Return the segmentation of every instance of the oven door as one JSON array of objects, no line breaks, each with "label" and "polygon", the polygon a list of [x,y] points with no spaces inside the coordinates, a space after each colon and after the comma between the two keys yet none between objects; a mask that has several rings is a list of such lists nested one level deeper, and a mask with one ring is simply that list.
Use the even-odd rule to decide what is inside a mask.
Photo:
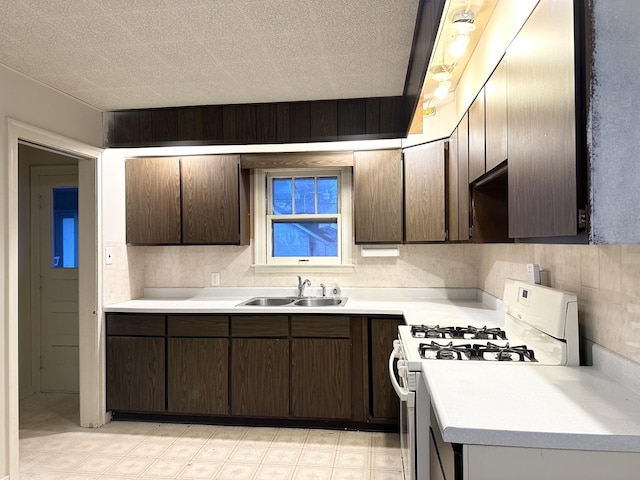
[{"label": "oven door", "polygon": [[415,391],[410,390],[409,385],[415,382],[410,382],[410,376],[415,374],[407,371],[400,341],[396,340],[394,343],[394,348],[389,359],[389,373],[391,382],[400,402],[400,433],[403,473],[403,480],[417,480],[416,467],[416,429],[415,406]]}]

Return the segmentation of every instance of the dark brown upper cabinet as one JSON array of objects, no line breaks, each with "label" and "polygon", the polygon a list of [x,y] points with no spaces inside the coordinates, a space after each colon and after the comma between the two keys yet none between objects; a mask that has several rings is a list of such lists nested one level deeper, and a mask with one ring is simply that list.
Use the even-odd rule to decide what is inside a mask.
[{"label": "dark brown upper cabinet", "polygon": [[128,244],[179,244],[181,240],[180,174],[180,166],[178,157],[161,158],[147,158],[127,159],[125,164],[126,180],[126,239]]},{"label": "dark brown upper cabinet", "polygon": [[398,150],[362,151],[354,152],[354,196],[355,240],[356,244],[373,243],[401,243],[403,239],[403,228],[402,153]]},{"label": "dark brown upper cabinet", "polygon": [[509,237],[516,238],[570,236],[578,234],[578,181],[577,164],[580,160],[577,154],[575,45],[574,34],[573,3],[556,0],[549,0],[539,3],[507,51],[508,147],[508,199]]},{"label": "dark brown upper cabinet", "polygon": [[468,111],[469,127],[468,141],[469,149],[469,182],[472,182],[484,174],[486,170],[485,137],[485,92],[484,87],[473,102]]},{"label": "dark brown upper cabinet", "polygon": [[240,176],[239,155],[208,155],[208,156],[181,157],[181,184],[183,220],[182,225],[183,244],[239,244],[241,233],[241,215],[240,200],[243,195],[242,188],[242,180]]},{"label": "dark brown upper cabinet", "polygon": [[445,167],[448,150],[447,141],[438,141],[404,149],[404,193],[405,215],[405,242],[410,243],[441,241],[446,240],[445,223]]},{"label": "dark brown upper cabinet", "polygon": [[508,135],[507,124],[507,71],[506,60],[503,59],[496,68],[484,87],[485,97],[485,121],[486,161],[486,171],[488,172],[507,159],[507,139]]},{"label": "dark brown upper cabinet", "polygon": [[459,224],[458,233],[458,240],[464,241],[469,240],[470,230],[470,217],[469,213],[470,209],[469,178],[469,128],[468,113],[465,114],[457,127],[458,147],[457,145],[458,163],[458,220]]},{"label": "dark brown upper cabinet", "polygon": [[205,156],[126,159],[127,243],[132,244],[249,244],[249,194],[248,175],[240,170],[239,155],[209,155]]}]

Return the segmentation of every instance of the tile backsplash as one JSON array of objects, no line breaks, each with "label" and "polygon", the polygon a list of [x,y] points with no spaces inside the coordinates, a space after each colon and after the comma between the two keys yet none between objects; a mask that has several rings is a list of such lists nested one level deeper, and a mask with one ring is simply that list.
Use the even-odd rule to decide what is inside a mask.
[{"label": "tile backsplash", "polygon": [[[640,363],[640,246],[632,245],[595,246],[589,245],[498,244],[490,245],[456,244],[434,245],[401,245],[399,258],[360,258],[358,248],[354,248],[353,256],[356,268],[343,273],[309,273],[305,275],[317,287],[320,283],[359,287],[477,287],[501,299],[505,278],[526,279],[526,264],[535,263],[548,272],[551,286],[576,293],[579,300],[580,335]],[[144,287],[209,287],[211,272],[219,273],[221,286],[295,286],[296,273],[255,273],[252,267],[252,247],[216,246],[132,247],[114,243],[114,266],[105,266],[105,304],[140,297]]]}]

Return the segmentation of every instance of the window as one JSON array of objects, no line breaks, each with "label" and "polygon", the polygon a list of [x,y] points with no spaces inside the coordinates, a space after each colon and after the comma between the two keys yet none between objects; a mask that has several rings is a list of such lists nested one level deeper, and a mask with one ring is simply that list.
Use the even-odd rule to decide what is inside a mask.
[{"label": "window", "polygon": [[285,266],[301,265],[306,266],[339,266],[351,263],[351,173],[349,168],[323,169],[300,169],[256,170],[255,194],[256,206],[255,233],[256,265]]},{"label": "window", "polygon": [[77,187],[70,187],[66,188],[54,188],[52,191],[53,198],[52,233],[52,241],[53,245],[52,266],[55,268],[78,268],[78,191]]}]

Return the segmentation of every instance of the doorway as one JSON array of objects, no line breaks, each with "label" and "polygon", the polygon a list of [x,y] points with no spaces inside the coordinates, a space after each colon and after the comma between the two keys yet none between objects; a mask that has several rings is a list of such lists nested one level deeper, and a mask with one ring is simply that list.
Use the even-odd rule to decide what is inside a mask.
[{"label": "doorway", "polygon": [[[21,310],[19,322],[31,322],[32,367],[32,389],[23,388],[39,393],[62,392],[75,393],[79,391],[79,329],[78,303],[79,287],[78,283],[79,257],[78,233],[79,229],[77,158],[75,165],[31,165],[29,170],[30,176],[30,266],[31,303],[29,312]],[[24,157],[27,162],[47,160],[68,162],[73,159],[58,154],[20,145],[20,162]],[[20,339],[21,344],[26,343],[26,339]],[[21,398],[27,396],[21,391]],[[19,252],[21,257],[27,252]],[[20,364],[21,371],[26,367]]]}]

